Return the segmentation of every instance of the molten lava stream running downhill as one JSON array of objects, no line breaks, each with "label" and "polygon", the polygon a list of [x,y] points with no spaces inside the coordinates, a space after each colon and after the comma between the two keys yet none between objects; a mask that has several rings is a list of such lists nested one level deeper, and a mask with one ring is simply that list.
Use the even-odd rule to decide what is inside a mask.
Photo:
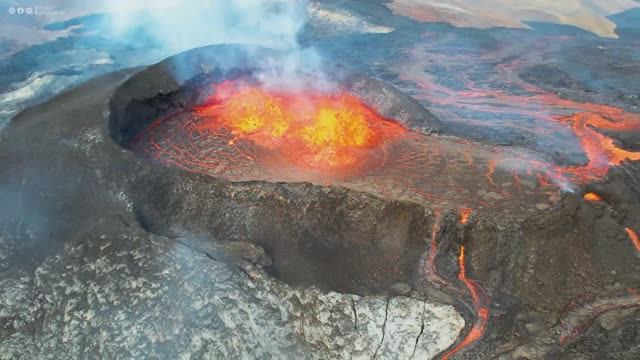
[{"label": "molten lava stream running downhill", "polygon": [[[468,332],[459,343],[442,354],[441,360],[447,360],[457,353],[474,344],[484,336],[488,325],[489,315],[490,300],[482,286],[474,280],[468,278],[466,273],[465,256],[465,246],[461,245],[458,260],[459,273],[457,278],[463,283],[471,297],[472,304],[475,312],[475,321]],[[441,212],[438,208],[435,213],[431,237],[430,249],[425,267],[425,272],[427,279],[440,285],[446,287],[463,296],[463,291],[459,290],[456,286],[442,276],[438,271],[436,263],[438,248],[437,236],[440,229]],[[462,208],[459,222],[463,225],[467,223],[473,210],[469,208]]]},{"label": "molten lava stream running downhill", "polygon": [[425,266],[425,273],[429,281],[434,282],[440,285],[446,285],[447,281],[440,275],[437,269],[436,263],[438,247],[437,244],[437,236],[440,229],[441,211],[440,209],[436,209],[434,215],[434,224],[432,225],[430,246],[427,260]]},{"label": "molten lava stream running downhill", "polygon": [[635,231],[628,227],[626,227],[625,230],[632,243],[637,251],[640,252],[640,240],[638,235]]},{"label": "molten lava stream running downhill", "polygon": [[461,208],[460,211],[460,224],[464,225],[465,224],[468,222],[471,215],[473,211],[471,208]]},{"label": "molten lava stream running downhill", "polygon": [[459,265],[459,272],[458,277],[465,285],[471,295],[473,305],[476,312],[476,318],[470,330],[460,343],[442,355],[441,360],[449,360],[453,355],[475,343],[483,337],[486,331],[489,317],[489,307],[490,301],[485,291],[480,284],[473,280],[467,278],[465,267],[465,249],[463,244],[460,248],[460,253],[458,261]]}]

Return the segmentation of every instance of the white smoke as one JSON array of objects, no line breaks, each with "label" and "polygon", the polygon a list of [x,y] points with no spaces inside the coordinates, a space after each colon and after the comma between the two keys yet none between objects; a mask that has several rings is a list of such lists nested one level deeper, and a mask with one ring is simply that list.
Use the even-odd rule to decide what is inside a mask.
[{"label": "white smoke", "polygon": [[175,52],[210,44],[231,43],[256,44],[279,49],[291,49],[297,47],[297,35],[307,21],[307,0],[301,0],[139,0],[135,1],[125,0],[112,0],[102,3],[106,6],[105,11],[111,14],[113,30],[119,35],[130,34],[138,29],[142,29],[160,43]]},{"label": "white smoke", "polygon": [[[298,35],[309,19],[308,13],[309,5],[307,0],[179,0],[167,0],[160,2],[153,0],[135,1],[111,0],[107,11],[110,15],[110,26],[117,37],[127,41],[136,41],[136,37],[142,32],[147,36],[151,36],[156,44],[160,44],[166,54],[170,55],[193,48],[215,44],[240,44],[257,45],[282,51],[283,56],[277,59],[265,59],[259,77],[265,86],[295,88],[312,86],[318,89],[329,89],[333,87],[323,74],[323,60],[313,48],[301,48],[298,42]],[[313,74],[315,79],[311,82],[303,80],[305,74]]]}]

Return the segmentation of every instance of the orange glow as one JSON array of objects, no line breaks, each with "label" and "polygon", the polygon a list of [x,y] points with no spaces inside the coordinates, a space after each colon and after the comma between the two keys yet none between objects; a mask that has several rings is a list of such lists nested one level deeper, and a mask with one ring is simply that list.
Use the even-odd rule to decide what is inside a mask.
[{"label": "orange glow", "polygon": [[[602,179],[611,167],[618,165],[625,159],[635,160],[640,159],[640,151],[629,151],[619,145],[615,139],[617,134],[640,131],[640,113],[627,112],[623,109],[608,105],[570,100],[519,79],[516,74],[527,64],[522,58],[495,66],[499,77],[490,77],[482,82],[464,72],[459,76],[465,88],[460,90],[450,88],[433,80],[434,76],[424,69],[423,64],[432,62],[466,64],[486,64],[483,58],[470,57],[464,50],[458,54],[438,48],[446,41],[436,33],[424,33],[426,41],[422,41],[413,48],[408,51],[408,59],[395,67],[401,79],[418,85],[414,97],[428,102],[453,119],[481,125],[481,123],[461,113],[456,109],[464,109],[465,114],[477,112],[502,114],[513,113],[539,121],[559,123],[571,130],[587,158],[587,164],[566,166],[529,159],[524,160],[530,165],[517,168],[530,168],[532,173],[541,173],[546,174],[551,183],[563,187],[573,184],[582,184]],[[507,78],[506,84],[523,88],[528,94],[513,94],[503,89],[494,89],[486,85],[485,81],[495,81],[502,82]],[[542,138],[553,139],[555,131],[552,127],[543,126],[530,129]],[[493,171],[490,165],[486,173],[490,185],[493,181],[492,177]],[[508,124],[519,129],[522,124]],[[498,156],[497,161],[505,160]]]},{"label": "orange glow", "polygon": [[489,316],[489,299],[481,286],[477,282],[466,277],[465,260],[465,250],[464,245],[461,245],[460,250],[460,254],[458,258],[459,268],[460,269],[458,277],[465,285],[469,291],[472,297],[472,301],[477,314],[476,319],[471,329],[461,342],[453,348],[442,355],[441,360],[447,360],[462,349],[465,348],[479,340],[484,334],[486,330]]},{"label": "orange glow", "polygon": [[[575,178],[585,181],[595,180],[605,175],[609,167],[615,165],[619,165],[624,159],[635,160],[640,160],[640,152],[636,152],[630,151],[620,148],[612,138],[597,131],[636,131],[640,130],[640,123],[637,117],[632,115],[620,117],[616,112],[610,112],[611,119],[592,112],[579,112],[572,115],[559,118],[560,121],[571,125],[573,131],[580,140],[584,151],[589,161],[586,166],[578,167],[559,167],[558,172],[569,174]],[[608,110],[603,105],[602,110]]]},{"label": "orange glow", "polygon": [[295,164],[313,168],[335,168],[355,166],[365,160],[366,150],[377,147],[387,139],[403,134],[406,130],[400,126],[383,118],[354,96],[346,93],[330,94],[315,92],[295,93],[279,91],[270,91],[251,85],[230,81],[226,81],[216,86],[216,93],[207,104],[195,110],[204,120],[197,125],[198,130],[207,130],[218,133],[222,128],[229,130],[234,137],[233,143],[237,143],[236,139],[245,139],[265,148],[279,151]]},{"label": "orange glow", "polygon": [[625,231],[629,237],[632,242],[634,246],[637,251],[640,251],[640,241],[638,236],[636,232],[630,228],[626,226]]},{"label": "orange glow", "polygon": [[496,161],[494,160],[490,160],[487,165],[487,170],[485,176],[487,179],[489,185],[493,187],[494,186],[495,186],[493,178],[493,173],[494,175],[496,165]]},{"label": "orange glow", "polygon": [[[282,107],[278,100],[261,90],[254,88],[244,88],[235,93],[227,99],[225,104],[221,109],[221,113],[220,120],[230,127],[237,134],[253,134],[259,132],[265,132],[273,137],[281,137],[287,129],[287,125],[282,112]],[[206,114],[206,110],[211,110],[206,108],[201,110],[201,114]]]},{"label": "orange glow", "polygon": [[306,143],[315,146],[327,146],[331,147],[340,146],[347,146],[358,147],[367,146],[373,136],[373,132],[367,123],[357,106],[334,107],[330,104],[320,108],[313,123],[303,128],[300,134]]},{"label": "orange glow", "polygon": [[465,257],[465,250],[464,245],[460,245],[460,253],[458,259],[459,271],[458,278],[461,280],[465,280],[466,278]]},{"label": "orange glow", "polygon": [[602,198],[598,195],[594,193],[590,192],[584,195],[584,199],[591,202],[595,202],[602,201]]},{"label": "orange glow", "polygon": [[472,213],[473,210],[470,208],[464,208],[460,209],[460,223],[464,225],[465,224],[468,222],[469,218]]}]

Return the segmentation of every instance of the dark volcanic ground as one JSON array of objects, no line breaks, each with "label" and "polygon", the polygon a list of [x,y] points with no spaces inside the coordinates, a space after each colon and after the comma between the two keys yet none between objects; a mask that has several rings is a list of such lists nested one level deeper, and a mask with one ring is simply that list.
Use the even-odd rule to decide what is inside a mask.
[{"label": "dark volcanic ground", "polygon": [[[445,185],[449,172],[481,189],[468,196],[498,205],[473,208],[468,221],[460,222],[460,211],[471,203],[455,197],[448,204],[414,196],[386,196],[364,184],[333,186],[303,183],[231,182],[154,163],[120,147],[107,128],[114,109],[108,105],[113,92],[132,75],[171,53],[142,29],[126,41],[104,30],[104,16],[95,15],[52,26],[56,29],[82,24],[67,37],[31,47],[0,60],[0,147],[0,349],[2,358],[85,358],[176,357],[434,358],[470,332],[479,312],[462,281],[458,280],[460,245],[466,246],[466,276],[479,282],[490,300],[488,325],[483,339],[453,356],[466,359],[636,359],[640,357],[640,256],[624,229],[640,230],[640,164],[627,160],[598,179],[572,184],[573,193],[523,177],[518,189],[511,175],[499,175],[487,184],[484,171],[462,176],[453,166],[432,176]],[[443,124],[440,135],[429,140],[453,154],[453,139],[461,139],[473,149],[502,154],[515,151],[555,166],[584,165],[588,157],[569,124],[557,121],[558,117],[584,111],[640,122],[640,9],[633,9],[610,17],[618,26],[619,39],[603,38],[572,27],[534,22],[532,30],[459,28],[437,23],[421,23],[393,14],[378,1],[323,1],[326,9],[346,12],[360,21],[348,26],[331,18],[313,18],[299,36],[301,45],[315,47],[324,58],[393,86],[416,99]],[[632,131],[602,130],[626,151],[640,151],[638,126]],[[141,86],[152,95],[174,88],[157,78]],[[439,284],[424,268],[431,255],[448,285]],[[596,192],[603,201],[586,202],[583,192]],[[107,72],[70,92],[62,91]],[[430,247],[433,226],[438,247]]]}]

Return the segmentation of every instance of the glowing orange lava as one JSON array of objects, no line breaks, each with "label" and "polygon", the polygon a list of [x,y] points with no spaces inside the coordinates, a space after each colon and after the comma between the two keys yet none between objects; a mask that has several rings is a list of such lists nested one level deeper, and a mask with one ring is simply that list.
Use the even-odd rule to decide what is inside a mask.
[{"label": "glowing orange lava", "polygon": [[475,321],[470,331],[460,343],[445,353],[441,358],[443,360],[448,360],[456,353],[479,340],[484,334],[486,330],[489,316],[489,300],[484,290],[477,282],[466,277],[465,262],[465,250],[464,245],[461,245],[460,250],[460,254],[458,260],[460,270],[458,276],[458,277],[465,285],[469,291],[472,297],[472,301],[477,313]]},{"label": "glowing orange lava", "polygon": [[597,202],[602,201],[602,198],[598,195],[594,193],[590,192],[585,194],[584,194],[583,198],[588,201],[593,202]]},{"label": "glowing orange lava", "polygon": [[[609,167],[621,164],[624,159],[640,160],[640,152],[628,151],[618,146],[614,139],[597,131],[640,131],[640,117],[632,114],[621,114],[617,111],[609,111],[607,117],[591,112],[580,112],[564,117],[559,117],[560,121],[571,125],[573,131],[580,140],[584,151],[589,161],[587,165],[579,167],[557,167],[558,172],[586,182],[600,178],[606,174]],[[606,114],[610,107],[602,106],[598,109]]]},{"label": "glowing orange lava", "polygon": [[432,226],[430,248],[427,261],[425,265],[426,267],[425,272],[427,276],[430,281],[438,283],[442,285],[446,285],[447,281],[440,274],[437,269],[436,264],[436,260],[438,248],[437,243],[437,236],[440,229],[440,225],[439,225],[442,213],[440,209],[435,209],[434,218],[434,223]]},{"label": "glowing orange lava", "polygon": [[[624,159],[640,160],[640,151],[625,150],[615,139],[617,133],[640,132],[640,114],[629,112],[614,106],[570,100],[526,82],[518,75],[527,62],[527,56],[496,65],[491,54],[471,58],[466,51],[441,51],[439,45],[449,45],[448,38],[434,33],[424,33],[427,39],[408,51],[408,59],[395,66],[402,80],[412,82],[417,86],[414,96],[431,104],[431,109],[442,118],[476,126],[489,126],[467,114],[486,113],[496,114],[496,124],[517,130],[531,131],[550,141],[565,141],[553,139],[558,130],[549,123],[559,123],[572,130],[588,160],[585,165],[565,166],[530,158],[506,159],[499,154],[494,163],[489,166],[486,173],[489,184],[493,183],[492,176],[496,165],[507,167],[514,163],[516,169],[522,169],[527,162],[527,170],[545,174],[546,178],[540,180],[567,189],[572,184],[582,184],[602,179],[611,167],[619,165]],[[464,90],[452,89],[435,80],[436,76],[432,72],[425,70],[425,64],[454,64],[473,69],[477,66],[494,66],[497,73],[482,80],[477,79],[473,71],[456,73],[456,80],[463,83]],[[504,114],[514,118],[533,119],[534,126],[514,121],[503,121]],[[524,90],[523,94],[516,94],[503,90],[510,87]],[[504,48],[500,48],[497,56],[502,57]],[[499,89],[494,88],[494,83],[502,84]]]},{"label": "glowing orange lava", "polygon": [[470,208],[462,208],[460,211],[460,223],[464,225],[465,224],[468,222],[469,218],[472,213],[473,210]]},{"label": "glowing orange lava", "polygon": [[630,228],[626,226],[625,231],[629,237],[632,242],[634,246],[637,251],[640,251],[640,240],[636,232]]},{"label": "glowing orange lava", "polygon": [[246,139],[259,146],[278,151],[292,162],[301,166],[318,169],[352,167],[366,161],[367,150],[378,146],[387,139],[392,138],[405,132],[404,128],[383,118],[357,98],[347,93],[327,94],[313,91],[296,93],[268,90],[240,82],[226,81],[216,86],[214,95],[205,106],[197,107],[196,111],[204,120],[197,125],[198,130],[218,133],[224,127],[234,136],[233,143],[240,139]]}]

